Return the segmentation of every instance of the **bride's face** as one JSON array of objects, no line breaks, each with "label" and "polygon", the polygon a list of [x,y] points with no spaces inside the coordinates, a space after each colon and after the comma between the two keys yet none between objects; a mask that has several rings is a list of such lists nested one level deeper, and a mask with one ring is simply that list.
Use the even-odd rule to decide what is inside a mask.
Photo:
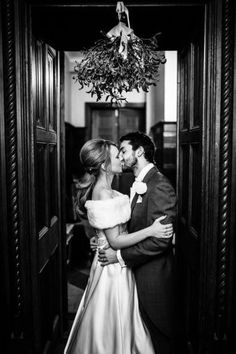
[{"label": "bride's face", "polygon": [[113,174],[120,173],[122,172],[122,168],[121,163],[119,157],[119,152],[117,147],[112,145],[110,147],[110,157],[111,163],[109,167],[109,169]]}]

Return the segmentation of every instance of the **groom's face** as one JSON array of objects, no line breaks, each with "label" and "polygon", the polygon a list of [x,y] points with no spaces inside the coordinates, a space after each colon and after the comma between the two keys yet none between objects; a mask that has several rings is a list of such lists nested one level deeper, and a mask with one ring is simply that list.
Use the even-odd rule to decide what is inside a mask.
[{"label": "groom's face", "polygon": [[133,169],[133,168],[137,163],[136,153],[135,152],[129,142],[130,141],[123,141],[120,146],[119,153],[119,157],[122,165],[122,169],[124,170],[128,170]]}]

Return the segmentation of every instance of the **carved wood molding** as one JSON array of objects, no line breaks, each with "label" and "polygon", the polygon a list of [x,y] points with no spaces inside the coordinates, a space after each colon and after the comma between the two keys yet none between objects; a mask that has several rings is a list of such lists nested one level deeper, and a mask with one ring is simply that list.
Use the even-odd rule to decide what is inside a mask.
[{"label": "carved wood molding", "polygon": [[8,241],[11,258],[10,270],[11,280],[11,294],[12,316],[14,320],[12,331],[12,334],[15,338],[21,336],[17,329],[18,328],[17,324],[21,317],[23,304],[22,300],[21,267],[20,244],[19,206],[18,189],[18,176],[17,153],[17,121],[16,74],[15,33],[15,25],[14,4],[14,0],[3,0],[2,4],[3,26],[3,53],[4,75],[4,90],[5,112],[6,147],[7,187],[8,230],[9,232]]},{"label": "carved wood molding", "polygon": [[221,103],[221,128],[220,162],[219,202],[219,231],[217,255],[217,276],[216,309],[216,331],[215,333],[218,340],[222,340],[226,339],[226,328],[227,300],[228,260],[229,255],[228,246],[230,230],[230,216],[231,194],[232,145],[232,131],[233,109],[233,49],[234,44],[233,39],[233,0],[224,0],[222,4],[223,5],[222,32],[222,80]]}]

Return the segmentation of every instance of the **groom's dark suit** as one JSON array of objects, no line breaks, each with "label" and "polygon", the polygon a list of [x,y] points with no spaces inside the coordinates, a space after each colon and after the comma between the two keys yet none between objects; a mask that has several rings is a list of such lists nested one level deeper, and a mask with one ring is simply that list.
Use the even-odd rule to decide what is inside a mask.
[{"label": "groom's dark suit", "polygon": [[[131,247],[121,250],[121,255],[128,267],[132,267],[136,280],[139,300],[141,313],[146,324],[151,334],[152,339],[156,352],[160,354],[169,353],[169,343],[172,336],[173,312],[174,293],[173,292],[173,261],[172,238],[164,238],[160,239],[151,237]],[[128,228],[130,233],[143,229],[152,224],[155,219],[161,216],[166,215],[165,223],[175,223],[176,211],[176,196],[173,188],[165,176],[160,173],[154,166],[146,175],[143,180],[147,185],[147,192],[139,198],[138,204],[138,194],[134,196],[131,207],[132,211],[131,218]]]}]

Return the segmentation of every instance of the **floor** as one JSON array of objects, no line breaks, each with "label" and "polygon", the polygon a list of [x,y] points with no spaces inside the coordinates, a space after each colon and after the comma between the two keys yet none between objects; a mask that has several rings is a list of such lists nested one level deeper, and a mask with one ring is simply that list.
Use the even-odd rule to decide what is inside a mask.
[{"label": "floor", "polygon": [[[84,292],[85,287],[86,287],[91,265],[91,259],[86,262],[83,266],[73,266],[68,267],[68,280],[67,284],[68,288],[68,328],[60,342],[58,344],[53,354],[63,354],[64,350],[68,337],[75,315],[80,302]],[[176,351],[175,349],[175,354],[186,354],[186,352],[182,350],[182,346],[180,352],[177,345]]]},{"label": "floor", "polygon": [[73,321],[75,315],[85,289],[87,282],[89,274],[90,266],[89,260],[86,265],[81,268],[75,267],[68,267],[68,280],[67,284],[68,288],[68,328],[63,337],[56,348],[54,354],[63,354],[64,349]]}]

